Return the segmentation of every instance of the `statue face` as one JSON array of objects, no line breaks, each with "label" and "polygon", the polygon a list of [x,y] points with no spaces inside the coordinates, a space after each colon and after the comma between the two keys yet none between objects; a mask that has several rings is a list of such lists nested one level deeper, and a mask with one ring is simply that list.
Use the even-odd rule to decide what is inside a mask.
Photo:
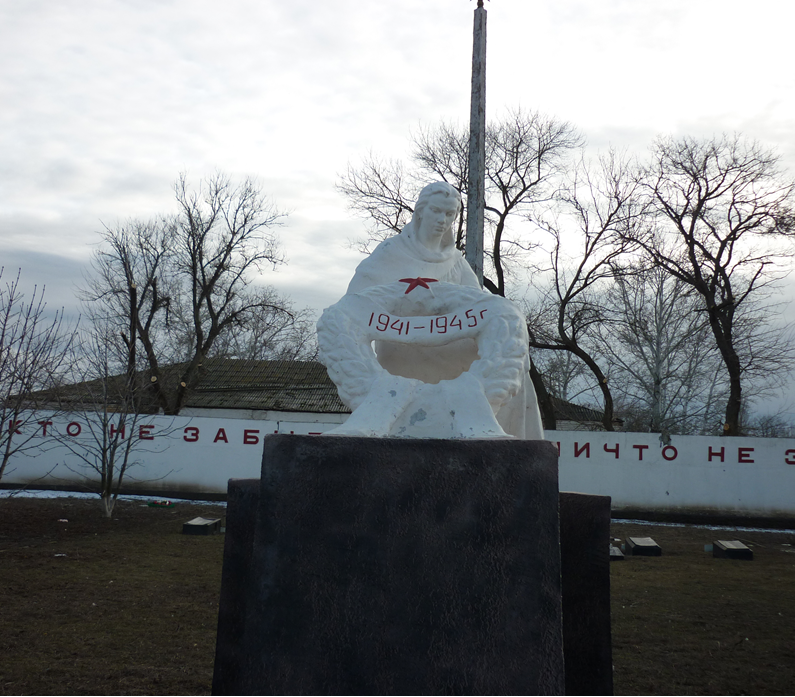
[{"label": "statue face", "polygon": [[458,214],[458,202],[453,198],[438,193],[430,198],[420,215],[420,223],[417,232],[417,238],[424,245],[430,249],[438,250],[446,232],[451,231],[453,222]]}]

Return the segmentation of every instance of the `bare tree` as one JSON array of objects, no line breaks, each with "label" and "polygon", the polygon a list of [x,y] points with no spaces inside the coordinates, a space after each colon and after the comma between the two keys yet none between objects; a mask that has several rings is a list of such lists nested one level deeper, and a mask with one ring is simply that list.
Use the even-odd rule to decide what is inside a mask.
[{"label": "bare tree", "polygon": [[780,414],[764,414],[750,420],[745,429],[749,434],[757,437],[774,438],[791,438],[795,437],[795,426],[791,419],[787,419]]},{"label": "bare tree", "polygon": [[793,209],[793,182],[784,178],[778,163],[778,156],[759,145],[735,135],[707,140],[662,138],[657,141],[643,179],[644,186],[657,215],[657,225],[647,230],[632,229],[633,240],[640,243],[657,265],[692,288],[701,298],[711,331],[728,375],[729,392],[725,412],[724,435],[740,435],[743,398],[743,361],[737,341],[737,318],[742,307],[769,294],[771,284],[778,278],[788,249],[776,246],[782,240],[789,241],[795,231],[795,213]]},{"label": "bare tree", "polygon": [[641,267],[634,272],[618,274],[609,290],[601,298],[607,320],[597,330],[598,351],[611,367],[610,382],[634,430],[664,433],[710,433],[716,415],[725,402],[726,392],[720,357],[711,338],[709,324],[693,291],[680,280],[668,275],[659,267],[647,269]]},{"label": "bare tree", "polygon": [[540,288],[540,301],[529,317],[530,343],[531,348],[570,352],[587,366],[601,394],[603,405],[603,425],[606,430],[613,430],[613,399],[607,375],[600,364],[597,354],[589,347],[598,328],[606,319],[600,298],[608,283],[621,269],[621,260],[635,248],[631,240],[631,231],[644,225],[645,211],[637,196],[637,183],[627,162],[612,151],[599,159],[595,168],[582,160],[568,185],[562,189],[550,214],[535,219],[537,226],[549,235],[551,247],[549,254],[548,285]]},{"label": "bare tree", "polygon": [[[562,174],[567,171],[571,157],[582,146],[582,138],[570,124],[532,112],[517,109],[508,113],[499,121],[488,126],[486,136],[486,241],[484,245],[492,267],[492,278],[484,278],[484,285],[495,294],[505,295],[507,267],[514,258],[532,246],[525,234],[530,230],[524,223],[531,211],[552,198],[558,188]],[[384,161],[371,153],[359,167],[349,166],[337,187],[348,200],[350,208],[371,221],[370,239],[363,247],[400,231],[413,213],[413,203],[419,190],[433,178],[446,181],[458,190],[466,203],[468,168],[468,129],[448,122],[434,127],[421,129],[412,137],[414,166],[409,171],[399,161]],[[463,235],[466,214],[463,208],[456,227],[457,247],[464,249]]]},{"label": "bare tree", "polygon": [[[130,342],[129,327],[135,325],[135,336],[150,377],[148,388],[165,414],[178,414],[188,393],[201,379],[203,362],[208,356],[234,351],[234,335],[268,339],[278,355],[286,355],[290,332],[303,346],[312,340],[306,335],[306,316],[297,314],[272,288],[254,287],[254,278],[266,268],[283,263],[274,230],[285,216],[269,203],[251,178],[235,186],[226,176],[216,174],[191,191],[184,175],[177,181],[175,192],[179,210],[176,215],[150,222],[134,221],[103,232],[104,245],[94,258],[94,272],[83,295],[92,317],[115,321],[118,333]],[[177,363],[183,364],[174,380],[163,367]]]},{"label": "bare tree", "polygon": [[[32,440],[39,429],[37,423],[37,411],[41,405],[37,403],[36,392],[57,385],[62,375],[66,356],[74,334],[64,324],[63,310],[47,316],[43,287],[40,292],[35,286],[28,302],[20,289],[21,269],[14,279],[0,286],[0,480],[4,474],[12,456],[36,445]],[[0,266],[0,280],[5,270]]]},{"label": "bare tree", "polygon": [[337,184],[337,188],[347,199],[349,208],[369,222],[369,234],[367,238],[359,241],[358,248],[363,253],[368,254],[372,251],[373,245],[393,234],[400,232],[410,219],[413,212],[413,204],[421,187],[414,172],[406,175],[402,162],[395,160],[385,160],[370,152],[357,168],[349,163],[345,174]]},{"label": "bare tree", "polygon": [[534,361],[542,375],[549,392],[552,396],[565,401],[570,401],[581,398],[585,395],[591,396],[592,392],[588,379],[591,373],[585,364],[572,353],[565,351],[534,351]]},{"label": "bare tree", "polygon": [[221,334],[213,345],[208,357],[213,357],[258,360],[315,360],[317,353],[317,346],[314,314],[308,310],[295,310],[291,301],[287,298],[280,295],[271,287],[257,288],[254,292],[259,298],[264,310],[255,314],[251,320],[238,330]]},{"label": "bare tree", "polygon": [[[135,343],[120,338],[112,324],[95,323],[79,345],[71,363],[70,383],[54,393],[60,401],[61,408],[69,412],[73,430],[51,432],[59,443],[75,456],[81,464],[77,467],[65,465],[68,469],[84,478],[87,487],[99,494],[105,516],[110,518],[129,468],[135,463],[133,452],[143,442],[136,432],[141,416],[136,372],[128,367],[134,364]],[[147,429],[144,441],[150,436]]]},{"label": "bare tree", "polygon": [[741,361],[741,373],[745,382],[746,404],[778,394],[787,384],[795,364],[795,325],[783,319],[784,302],[769,302],[769,298],[757,298],[745,302],[737,311],[734,318],[734,343]]}]

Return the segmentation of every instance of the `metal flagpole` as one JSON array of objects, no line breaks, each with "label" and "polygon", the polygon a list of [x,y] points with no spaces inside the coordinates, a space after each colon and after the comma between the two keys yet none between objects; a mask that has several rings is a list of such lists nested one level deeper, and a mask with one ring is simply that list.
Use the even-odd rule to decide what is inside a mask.
[{"label": "metal flagpole", "polygon": [[485,114],[486,78],[486,11],[483,6],[483,0],[479,0],[474,15],[472,73],[468,181],[466,239],[466,259],[475,273],[481,286],[483,282],[483,248],[485,193]]}]

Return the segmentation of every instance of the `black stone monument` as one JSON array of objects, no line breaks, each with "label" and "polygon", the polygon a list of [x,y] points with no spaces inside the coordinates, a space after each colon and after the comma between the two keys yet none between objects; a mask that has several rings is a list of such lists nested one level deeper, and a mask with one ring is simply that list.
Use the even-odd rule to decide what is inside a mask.
[{"label": "black stone monument", "polygon": [[611,516],[610,497],[560,492],[560,530],[562,573],[563,627],[565,673],[565,693],[571,695],[613,695],[613,687],[610,594],[610,522]]},{"label": "black stone monument", "polygon": [[[556,450],[545,441],[492,440],[457,441],[274,435],[265,440],[261,480],[230,480],[213,694],[562,694],[564,689],[564,612],[594,614],[582,604],[583,587],[607,587],[607,664],[609,668],[609,587],[608,534],[601,540],[604,561],[579,570],[571,591],[561,581]],[[605,676],[603,655],[591,651],[586,658],[588,694],[610,694],[613,675]],[[575,551],[592,544],[605,525],[597,525],[582,539],[578,528],[565,527],[563,550]],[[569,495],[565,510],[592,499],[589,511],[609,523],[609,498]],[[604,619],[604,599],[600,599],[597,623],[579,620],[580,637],[565,638],[567,649],[590,642],[589,632]]]}]

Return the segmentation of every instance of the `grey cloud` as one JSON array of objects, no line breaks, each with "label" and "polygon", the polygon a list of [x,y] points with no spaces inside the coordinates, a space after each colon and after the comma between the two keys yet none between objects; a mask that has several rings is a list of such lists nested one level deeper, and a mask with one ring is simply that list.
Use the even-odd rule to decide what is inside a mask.
[{"label": "grey cloud", "polygon": [[10,281],[12,277],[16,277],[17,269],[21,270],[20,287],[27,298],[31,297],[35,286],[40,292],[43,288],[48,312],[52,313],[63,308],[67,320],[75,323],[80,313],[80,304],[76,294],[77,285],[82,281],[85,263],[71,258],[45,252],[19,249],[0,249],[0,266],[4,267],[2,283]]},{"label": "grey cloud", "polygon": [[[357,237],[362,225],[348,216],[333,188],[336,174],[371,148],[390,156],[407,156],[409,130],[442,117],[467,122],[472,4],[454,0],[368,3],[352,0],[217,4],[204,0],[73,1],[64,5],[32,1],[0,5],[0,152],[0,248],[33,249],[38,243],[72,258],[87,258],[101,224],[174,210],[170,184],[183,169],[195,180],[218,168],[232,174],[258,174],[277,205],[295,212],[281,233],[291,265],[275,276],[316,304],[324,302],[311,277],[331,274],[335,294],[347,281],[337,269],[349,263],[343,253],[332,251],[332,229],[344,240]],[[610,6],[569,0],[542,7],[520,0],[487,3],[489,14],[489,112],[521,103],[568,119],[587,118],[591,145],[644,150],[655,134],[646,123],[624,123],[621,98],[643,103],[638,119],[663,110],[675,128],[698,123],[684,98],[680,104],[652,91],[655,82],[626,84],[616,60],[649,60],[650,79],[672,56],[674,35],[686,28],[690,3],[678,0],[662,9],[623,0]],[[781,146],[791,167],[795,160],[791,121],[759,118],[748,121],[749,134]],[[784,101],[790,98],[788,66],[765,66],[777,75]],[[703,35],[705,45],[720,38]]]}]

